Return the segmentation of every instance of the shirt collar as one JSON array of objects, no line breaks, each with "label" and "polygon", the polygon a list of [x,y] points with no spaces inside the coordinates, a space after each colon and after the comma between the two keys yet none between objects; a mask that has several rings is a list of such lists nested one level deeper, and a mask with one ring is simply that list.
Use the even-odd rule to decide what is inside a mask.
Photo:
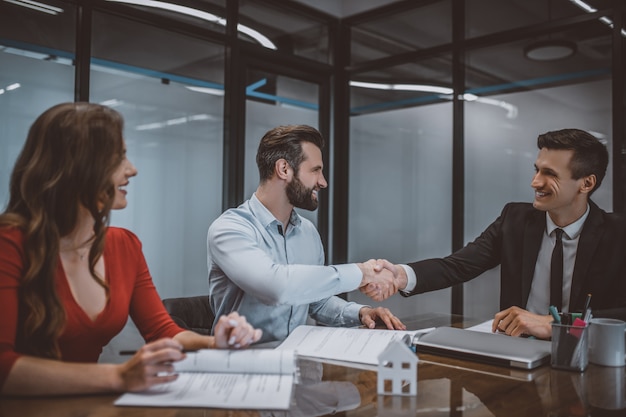
[{"label": "shirt collar", "polygon": [[[587,207],[585,212],[579,219],[572,223],[566,226],[561,228],[569,239],[576,239],[580,234],[582,230],[585,221],[588,216],[590,209],[589,203]],[[546,211],[546,230],[549,236],[554,230],[559,227],[554,223]]]},{"label": "shirt collar", "polygon": [[[251,209],[255,216],[261,223],[266,228],[271,225],[276,223],[281,225],[281,223],[260,201],[257,197],[255,192],[250,199],[250,205]],[[289,221],[290,225],[294,227],[298,227],[301,223],[301,219],[295,210],[292,210]]]}]

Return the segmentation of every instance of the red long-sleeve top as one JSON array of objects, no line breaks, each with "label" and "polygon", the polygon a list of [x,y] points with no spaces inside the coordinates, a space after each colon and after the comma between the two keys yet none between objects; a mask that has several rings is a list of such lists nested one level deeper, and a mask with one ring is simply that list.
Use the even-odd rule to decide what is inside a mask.
[{"label": "red long-sleeve top", "polygon": [[[93,322],[75,301],[66,278],[60,258],[55,279],[57,291],[66,313],[67,321],[59,342],[63,361],[80,362],[96,362],[104,346],[121,331],[130,315],[142,335],[147,342],[164,337],[172,337],[182,331],[171,319],[164,307],[151,279],[139,239],[128,230],[110,227],[107,231],[104,251],[105,279],[110,288],[109,300],[103,310]],[[18,319],[18,307],[20,303],[18,292],[24,267],[23,234],[16,228],[0,228],[0,387],[2,387],[12,367],[22,353],[16,351],[16,329],[22,324]]]}]

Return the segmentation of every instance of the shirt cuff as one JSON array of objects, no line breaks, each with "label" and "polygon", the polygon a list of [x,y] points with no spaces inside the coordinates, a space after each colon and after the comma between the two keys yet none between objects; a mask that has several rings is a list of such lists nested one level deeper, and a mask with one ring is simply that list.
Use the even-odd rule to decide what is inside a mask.
[{"label": "shirt cuff", "polygon": [[407,278],[407,284],[405,288],[400,290],[402,292],[406,294],[410,293],[415,289],[417,281],[416,279],[416,275],[413,269],[411,268],[407,265],[401,264],[400,266],[404,268]]},{"label": "shirt cuff", "polygon": [[363,275],[359,267],[355,264],[344,264],[340,265],[333,265],[338,274],[340,282],[339,289],[338,293],[349,292],[359,288],[363,277]]},{"label": "shirt cuff", "polygon": [[370,307],[368,306],[352,302],[347,305],[345,309],[344,316],[347,320],[346,321],[346,326],[349,327],[359,326],[363,324],[360,319],[360,310],[364,307]]}]

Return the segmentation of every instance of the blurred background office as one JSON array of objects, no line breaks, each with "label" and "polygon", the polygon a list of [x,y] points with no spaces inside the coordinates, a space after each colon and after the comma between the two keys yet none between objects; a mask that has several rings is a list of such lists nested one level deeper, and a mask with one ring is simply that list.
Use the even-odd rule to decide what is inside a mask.
[{"label": "blurred background office", "polygon": [[[330,142],[325,152],[326,174],[330,184],[316,213],[302,213],[316,223],[326,246],[329,264],[383,257],[397,263],[446,255],[472,239],[494,219],[507,201],[532,201],[531,181],[538,133],[567,127],[589,130],[607,144],[611,157],[607,178],[593,199],[605,210],[625,212],[626,144],[626,6],[622,0],[180,0],[176,1],[68,0],[0,0],[0,206],[7,205],[9,175],[30,125],[37,115],[55,103],[78,100],[107,104],[125,115],[128,155],[140,171],[129,187],[129,209],[113,214],[112,224],[132,229],[140,238],[158,290],[163,297],[207,294],[206,228],[224,209],[238,205],[255,191],[258,179],[254,155],[262,133],[279,124],[308,124],[319,128]],[[406,299],[396,296],[384,303],[402,317],[424,312],[456,312],[478,317],[490,316],[498,310],[498,270],[463,286]],[[346,295],[350,299],[368,302],[357,292]]]}]

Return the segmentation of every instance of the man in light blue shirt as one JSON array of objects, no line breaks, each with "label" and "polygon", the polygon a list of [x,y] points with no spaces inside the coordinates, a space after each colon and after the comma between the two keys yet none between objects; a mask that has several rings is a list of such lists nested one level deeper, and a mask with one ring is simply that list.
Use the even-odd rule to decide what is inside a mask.
[{"label": "man in light blue shirt", "polygon": [[246,317],[252,326],[263,330],[262,342],[282,341],[299,325],[305,324],[308,316],[320,323],[331,326],[354,326],[363,324],[373,328],[376,320],[381,320],[389,329],[405,329],[400,320],[383,307],[373,308],[346,301],[334,295],[354,290],[370,283],[377,283],[380,293],[372,297],[377,300],[386,298],[399,289],[390,271],[374,272],[375,261],[359,264],[324,266],[324,250],[318,231],[310,221],[297,214],[294,208],[313,210],[317,208],[319,190],[328,186],[323,174],[322,150],[325,141],[317,130],[308,125],[279,126],[267,132],[260,142],[257,157],[261,183],[252,197],[237,208],[227,210],[210,226],[207,238],[210,304],[217,318],[234,310]]}]

